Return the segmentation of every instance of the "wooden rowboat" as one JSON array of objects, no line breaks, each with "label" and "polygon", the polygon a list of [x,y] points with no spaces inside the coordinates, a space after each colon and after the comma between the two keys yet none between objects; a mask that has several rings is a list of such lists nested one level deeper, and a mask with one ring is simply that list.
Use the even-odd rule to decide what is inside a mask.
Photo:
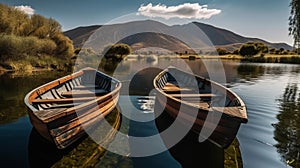
[{"label": "wooden rowboat", "polygon": [[39,87],[33,90],[27,94],[24,100],[29,110],[29,115],[31,123],[40,134],[49,141],[54,142],[59,149],[66,148],[84,135],[86,130],[89,130],[95,127],[99,121],[100,121],[115,108],[119,97],[119,93],[121,86],[121,82],[107,75],[92,68],[86,68],[72,74],[53,81]]},{"label": "wooden rowboat", "polygon": [[[160,105],[170,116],[177,119],[177,117],[182,124],[188,126],[190,123],[191,130],[220,147],[227,148],[235,138],[241,123],[246,123],[247,119],[246,106],[240,97],[230,90],[219,84],[208,79],[182,71],[174,67],[169,67],[157,75],[154,79],[153,83],[156,90],[156,105]],[[204,129],[210,134],[208,135],[202,134]]]}]

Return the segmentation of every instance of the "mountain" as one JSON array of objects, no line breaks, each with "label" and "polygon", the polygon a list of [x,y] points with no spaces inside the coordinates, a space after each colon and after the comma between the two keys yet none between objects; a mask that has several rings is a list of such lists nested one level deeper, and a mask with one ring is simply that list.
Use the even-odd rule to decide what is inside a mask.
[{"label": "mountain", "polygon": [[[289,45],[285,43],[273,43],[257,38],[244,37],[228,30],[215,27],[215,26],[197,22],[181,25],[168,26],[159,22],[149,20],[145,21],[138,21],[119,24],[100,26],[102,25],[96,25],[84,27],[79,27],[65,32],[63,33],[72,40],[75,48],[81,47],[85,44],[89,43],[88,38],[90,41],[90,46],[95,48],[103,43],[115,43],[113,42],[125,43],[131,46],[135,51],[143,48],[152,47],[164,48],[172,51],[181,52],[187,51],[189,52],[193,50],[188,46],[195,46],[203,48],[214,45],[217,48],[226,48],[229,52],[239,48],[244,43],[252,41],[258,42],[262,42],[269,46],[269,48],[274,48],[278,49],[283,48],[287,50],[292,50],[293,48]],[[197,30],[194,28],[197,27]],[[97,40],[94,38],[97,37]]]},{"label": "mountain", "polygon": [[101,27],[100,25],[91,25],[93,26],[79,27],[75,28],[64,32],[64,35],[68,36],[73,42],[73,44],[75,48],[79,48],[83,46],[85,42],[94,32],[95,31]]},{"label": "mountain", "polygon": [[197,22],[193,22],[193,24],[197,25],[210,39],[215,46],[226,48],[230,51],[233,51],[233,49],[240,48],[240,46],[244,43],[252,41],[258,42],[262,42],[269,46],[270,48],[274,48],[278,49],[283,48],[287,50],[293,50],[293,47],[285,43],[273,43],[257,38],[244,37],[228,30],[223,29],[219,28],[209,25]]}]

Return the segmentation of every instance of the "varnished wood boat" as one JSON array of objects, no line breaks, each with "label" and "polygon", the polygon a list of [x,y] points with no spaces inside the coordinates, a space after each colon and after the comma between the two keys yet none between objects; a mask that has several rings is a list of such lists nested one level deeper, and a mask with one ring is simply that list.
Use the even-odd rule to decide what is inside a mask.
[{"label": "varnished wood boat", "polygon": [[98,125],[96,124],[100,121],[115,108],[119,97],[119,92],[122,84],[117,80],[103,73],[92,68],[85,68],[72,74],[50,82],[35,89],[28,93],[24,99],[25,103],[29,109],[29,115],[31,123],[42,136],[48,140],[56,144],[57,148],[61,149],[66,148],[84,135],[86,130],[92,129]]},{"label": "varnished wood boat", "polygon": [[235,138],[241,123],[247,123],[247,118],[246,107],[241,98],[229,89],[215,82],[196,75],[185,72],[173,67],[169,67],[157,75],[154,80],[153,83],[156,90],[156,103],[173,118],[179,117],[178,119],[183,125],[190,126],[192,131],[202,136],[201,132],[204,129],[209,132],[209,135],[205,135],[201,138],[207,139],[222,148],[227,148]]}]

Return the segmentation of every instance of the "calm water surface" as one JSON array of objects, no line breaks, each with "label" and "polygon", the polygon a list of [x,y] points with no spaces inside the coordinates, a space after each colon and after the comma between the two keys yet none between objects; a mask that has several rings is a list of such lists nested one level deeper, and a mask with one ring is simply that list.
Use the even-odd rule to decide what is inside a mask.
[{"label": "calm water surface", "polygon": [[[299,98],[300,74],[300,65],[274,64],[250,64],[225,61],[224,65],[227,81],[225,85],[235,91],[245,102],[247,106],[249,122],[242,125],[238,133],[238,138],[244,167],[288,167],[288,163],[296,168],[297,156],[300,150],[299,144],[300,140],[300,102]],[[44,83],[65,75],[64,73],[52,72],[44,72],[24,77],[13,74],[5,74],[0,76],[0,151],[1,167],[29,167],[32,162],[40,160],[40,155],[32,154],[32,142],[37,143],[37,139],[33,138],[35,133],[32,129],[23,100],[26,93],[32,89]],[[122,93],[134,95],[139,94],[137,90],[145,91],[146,93],[151,92],[151,86],[148,86],[151,74],[142,72],[138,75],[136,72],[146,66],[150,66],[154,64],[168,64],[170,60],[158,60],[158,62],[139,62],[137,65],[136,60],[127,60],[120,64],[116,72],[111,74],[124,82],[125,89]],[[119,156],[109,152],[95,165],[98,167],[105,165],[116,167],[122,166],[127,167],[154,167],[180,167],[180,163],[173,159],[169,152],[165,152],[155,156],[144,158],[128,158]],[[144,124],[122,120],[122,126],[128,128],[130,133],[134,135],[147,135],[155,134],[157,130],[154,122],[148,122]],[[134,112],[143,112],[144,117],[154,118],[153,112],[146,108],[141,108],[143,104],[138,101],[137,97],[132,97],[133,103],[136,108],[131,110]],[[48,166],[55,165],[57,162],[68,163],[72,162],[62,162],[63,158],[66,159],[68,154],[52,150],[52,159],[48,162]],[[193,71],[203,76],[207,76],[200,61],[187,61]],[[145,83],[135,86],[129,80],[134,81],[136,77],[144,78]],[[128,96],[121,96],[119,105],[126,107]],[[51,157],[49,153],[47,157]]]}]

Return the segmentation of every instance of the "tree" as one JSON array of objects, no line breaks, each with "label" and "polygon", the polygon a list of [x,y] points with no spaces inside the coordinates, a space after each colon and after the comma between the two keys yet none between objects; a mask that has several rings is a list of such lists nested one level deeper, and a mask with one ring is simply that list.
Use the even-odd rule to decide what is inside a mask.
[{"label": "tree", "polygon": [[242,45],[239,51],[240,55],[245,56],[252,56],[257,54],[258,53],[257,50],[256,46],[254,44],[250,43],[246,43]]},{"label": "tree", "polygon": [[268,46],[261,42],[255,42],[254,44],[256,47],[258,52],[264,53],[268,53],[269,51],[269,50]]},{"label": "tree", "polygon": [[69,57],[73,56],[74,52],[73,42],[67,37],[62,34],[63,33],[59,33],[55,35],[52,39],[56,44],[57,46],[55,52],[56,52],[56,56],[62,58],[71,58]]},{"label": "tree", "polygon": [[272,48],[269,50],[271,54],[274,54],[276,50],[275,48]]},{"label": "tree", "polygon": [[125,44],[118,44],[114,46],[116,51],[116,54],[120,55],[120,56],[122,59],[124,55],[127,55],[131,53],[131,49],[129,45]]},{"label": "tree", "polygon": [[284,54],[283,53],[285,49],[283,48],[278,49],[280,50],[280,54]]},{"label": "tree", "polygon": [[238,55],[239,53],[239,49],[235,49],[237,50],[234,50],[232,54]]},{"label": "tree", "polygon": [[291,9],[289,20],[289,35],[292,35],[294,39],[294,46],[298,48],[300,48],[300,0],[291,0],[291,1],[290,5]]},{"label": "tree", "polygon": [[121,60],[124,58],[122,57],[131,53],[131,49],[129,45],[125,44],[116,44],[111,46],[109,46],[104,49],[105,56],[106,58],[110,58],[114,59]]},{"label": "tree", "polygon": [[224,55],[228,54],[228,51],[224,48],[217,48],[218,55]]},{"label": "tree", "polygon": [[239,55],[246,56],[251,56],[261,53],[259,54],[264,54],[269,52],[269,50],[268,46],[261,42],[248,42],[244,44],[243,44],[240,49],[239,53],[241,54]]}]

